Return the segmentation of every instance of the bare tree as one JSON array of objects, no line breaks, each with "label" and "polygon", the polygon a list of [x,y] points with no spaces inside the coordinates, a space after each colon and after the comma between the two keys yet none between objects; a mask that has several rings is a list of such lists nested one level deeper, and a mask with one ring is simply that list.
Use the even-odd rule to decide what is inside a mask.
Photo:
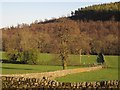
[{"label": "bare tree", "polygon": [[77,27],[76,23],[72,22],[68,23],[66,23],[63,21],[60,22],[62,23],[57,26],[58,28],[56,31],[56,37],[58,38],[56,38],[58,41],[58,45],[60,57],[62,61],[63,70],[64,69],[68,68],[67,67],[67,61],[69,52],[69,48],[70,42],[71,44],[74,39],[76,35],[77,36],[76,32],[77,33],[79,33],[79,30],[75,27]]}]

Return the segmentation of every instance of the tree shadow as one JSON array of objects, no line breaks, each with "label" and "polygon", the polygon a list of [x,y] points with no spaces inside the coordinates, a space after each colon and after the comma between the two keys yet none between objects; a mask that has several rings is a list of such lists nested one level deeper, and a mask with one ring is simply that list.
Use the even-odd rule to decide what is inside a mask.
[{"label": "tree shadow", "polygon": [[106,67],[109,69],[119,69],[119,67]]},{"label": "tree shadow", "polygon": [[26,63],[19,61],[12,61],[5,59],[0,59],[0,62],[5,63],[18,64],[26,64]]},{"label": "tree shadow", "polygon": [[18,68],[6,67],[0,67],[0,68],[5,69],[10,69],[21,70],[34,70],[32,69],[27,69],[29,68],[26,69],[22,68]]}]

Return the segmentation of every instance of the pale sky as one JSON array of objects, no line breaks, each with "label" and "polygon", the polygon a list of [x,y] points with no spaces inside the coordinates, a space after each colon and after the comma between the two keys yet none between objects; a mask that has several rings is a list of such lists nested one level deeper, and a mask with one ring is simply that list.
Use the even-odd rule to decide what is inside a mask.
[{"label": "pale sky", "polygon": [[14,0],[1,0],[0,3],[0,28],[4,27],[13,26],[11,25],[16,26],[18,24],[26,23],[29,24],[35,21],[36,20],[40,20],[49,19],[55,17],[53,18],[57,18],[61,16],[65,16],[70,15],[71,11],[77,10],[79,8],[95,4],[106,3],[118,1],[120,0],[80,0],[82,1],[78,0],[56,0],[58,1],[54,0],[16,0],[18,1]]}]

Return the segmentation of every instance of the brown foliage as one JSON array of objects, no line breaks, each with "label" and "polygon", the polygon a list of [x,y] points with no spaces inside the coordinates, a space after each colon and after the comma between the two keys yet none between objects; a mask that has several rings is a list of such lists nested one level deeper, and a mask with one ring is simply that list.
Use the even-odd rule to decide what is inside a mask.
[{"label": "brown foliage", "polygon": [[3,34],[2,37],[3,41],[2,43],[4,52],[5,50],[6,52],[9,48],[12,49],[16,49],[20,51],[22,49],[36,49],[40,51],[38,52],[51,53],[59,53],[59,48],[58,48],[61,41],[63,41],[63,38],[67,43],[67,48],[69,48],[69,52],[67,53],[78,54],[79,49],[82,49],[83,53],[82,51],[83,54],[87,54],[87,52],[92,53],[90,54],[95,54],[102,51],[105,54],[111,54],[118,55],[119,53],[119,47],[120,49],[118,42],[118,34],[120,31],[118,30],[119,26],[120,23],[116,21],[76,21],[65,18],[61,18],[54,21],[55,22],[45,23],[35,23],[34,25],[34,23],[29,26],[25,25],[20,27],[8,28],[3,28],[2,30]]}]

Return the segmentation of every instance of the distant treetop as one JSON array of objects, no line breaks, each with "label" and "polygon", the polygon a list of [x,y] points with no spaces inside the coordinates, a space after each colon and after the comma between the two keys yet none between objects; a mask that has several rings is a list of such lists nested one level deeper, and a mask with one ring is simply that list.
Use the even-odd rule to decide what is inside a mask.
[{"label": "distant treetop", "polygon": [[119,5],[120,7],[120,2],[114,2],[116,3],[111,3],[107,4],[109,3],[104,4],[94,5],[83,8],[78,8],[78,10],[72,11],[71,12],[71,17],[69,18],[76,20],[91,20],[98,21],[96,20],[106,21],[111,20],[120,21],[119,15],[120,17],[120,12]]},{"label": "distant treetop", "polygon": [[[81,10],[99,10],[97,11],[102,10],[111,10],[120,11],[119,6],[120,6],[120,2],[114,2],[116,3],[111,3],[107,4],[109,3],[105,4],[102,4],[89,6],[84,8],[81,8]],[[78,8],[78,10],[79,10],[79,9]]]}]

